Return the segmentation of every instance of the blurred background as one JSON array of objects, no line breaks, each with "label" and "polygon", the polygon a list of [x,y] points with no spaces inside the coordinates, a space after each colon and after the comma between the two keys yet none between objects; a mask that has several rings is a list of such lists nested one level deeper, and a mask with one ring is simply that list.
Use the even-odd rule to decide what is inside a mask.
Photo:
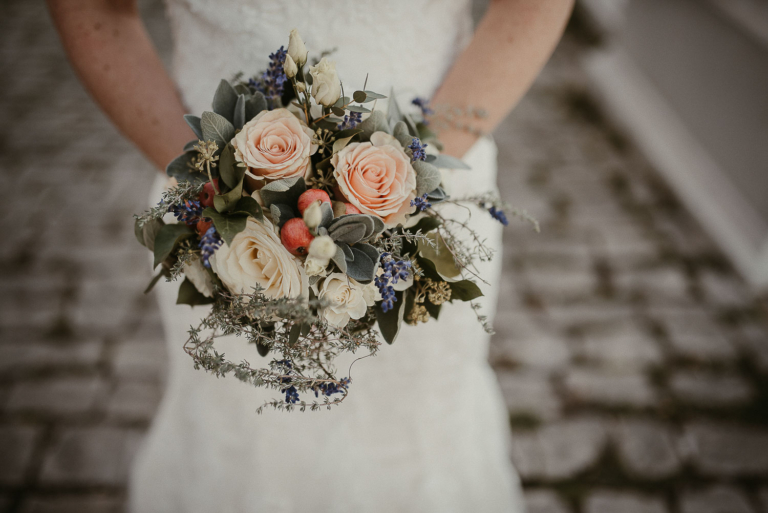
[{"label": "blurred background", "polygon": [[[517,222],[505,232],[503,288],[490,357],[506,398],[514,439],[510,456],[522,476],[530,513],[768,513],[768,137],[768,3],[764,0],[581,0],[555,55],[524,100],[494,135],[500,148],[500,183],[503,197],[540,219],[541,234]],[[67,62],[42,1],[3,0],[0,21],[0,166],[4,200],[0,274],[0,512],[120,512],[125,501],[127,469],[160,400],[166,355],[154,297],[142,293],[150,277],[146,251],[134,240],[132,214],[143,210],[155,170],[115,130],[85,94]],[[166,60],[171,44],[160,0],[141,0],[142,15]]]}]

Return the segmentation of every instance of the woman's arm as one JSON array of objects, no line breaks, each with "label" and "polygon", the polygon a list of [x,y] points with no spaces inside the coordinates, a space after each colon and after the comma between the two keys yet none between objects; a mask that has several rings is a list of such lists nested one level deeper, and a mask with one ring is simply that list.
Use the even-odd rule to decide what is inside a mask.
[{"label": "woman's arm", "polygon": [[[432,100],[435,106],[444,105],[465,108],[470,106],[484,109],[488,114],[486,118],[472,121],[472,125],[487,133],[491,132],[506,116],[528,89],[550,56],[561,36],[573,5],[573,0],[491,0],[488,10],[478,26],[471,42],[454,64]],[[446,152],[460,158],[473,144],[478,137],[462,130],[447,129],[440,132],[440,140],[444,143]]]},{"label": "woman's arm", "polygon": [[179,154],[182,146],[194,136],[183,120],[185,110],[174,84],[164,68],[146,32],[139,15],[135,0],[48,0],[48,6],[69,58],[85,86],[96,101],[120,130],[141,149],[152,162],[162,169]]}]

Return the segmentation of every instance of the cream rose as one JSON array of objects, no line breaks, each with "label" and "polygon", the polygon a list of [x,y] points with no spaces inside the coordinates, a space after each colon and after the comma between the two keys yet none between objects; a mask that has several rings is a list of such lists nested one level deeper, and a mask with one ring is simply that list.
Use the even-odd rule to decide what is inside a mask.
[{"label": "cream rose", "polygon": [[321,314],[329,324],[339,327],[344,327],[352,319],[359,319],[364,316],[369,306],[373,306],[375,299],[375,287],[372,283],[363,285],[342,273],[332,273],[322,281],[320,285],[316,284],[312,287],[318,298],[327,300],[332,304],[322,310]]},{"label": "cream rose", "polygon": [[336,103],[341,94],[341,85],[334,62],[330,61],[323,57],[319,63],[315,66],[310,67],[310,74],[312,77],[312,95],[315,99],[317,103],[326,106],[330,106]]},{"label": "cream rose", "polygon": [[340,193],[363,213],[380,217],[389,228],[405,221],[406,214],[414,212],[415,208],[409,204],[416,196],[416,175],[409,158],[398,141],[393,137],[383,132],[375,132],[371,137],[370,142],[352,143],[334,155],[331,161],[334,167],[334,176],[338,182]]},{"label": "cream rose", "polygon": [[210,260],[213,269],[230,292],[237,294],[251,294],[255,285],[261,286],[263,294],[270,298],[295,297],[308,297],[308,279],[301,266],[300,261],[288,252],[282,244],[278,235],[272,224],[266,220],[261,222],[249,217],[245,229],[234,237],[231,246],[225,243],[218,249]]},{"label": "cream rose", "polygon": [[258,180],[275,180],[300,176],[304,176],[310,168],[310,156],[317,151],[317,145],[313,143],[315,133],[287,109],[281,108],[270,111],[263,111],[243,126],[242,130],[232,140],[236,160],[243,163],[248,167],[246,173],[251,177]]}]

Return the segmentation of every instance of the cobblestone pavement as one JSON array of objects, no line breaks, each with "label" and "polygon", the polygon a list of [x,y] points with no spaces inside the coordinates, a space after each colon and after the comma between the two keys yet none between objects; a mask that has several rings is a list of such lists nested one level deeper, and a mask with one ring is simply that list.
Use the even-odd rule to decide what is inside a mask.
[{"label": "cobblestone pavement", "polygon": [[[514,439],[511,456],[524,480],[530,513],[768,513],[768,330],[765,305],[752,297],[722,257],[631,144],[605,122],[588,93],[586,81],[578,66],[579,37],[568,36],[526,99],[499,130],[502,193],[542,221],[541,235],[520,223],[506,231],[503,290],[491,356],[509,407]],[[159,401],[166,356],[153,297],[141,294],[149,275],[145,252],[133,238],[131,214],[143,209],[153,170],[119,135],[87,98],[67,64],[40,2],[7,1],[1,23],[0,167],[5,185],[0,192],[11,204],[1,212],[5,235],[0,253],[0,511],[60,513],[120,511],[124,502],[127,467]],[[162,49],[169,48],[160,6],[149,6],[146,15]]]}]

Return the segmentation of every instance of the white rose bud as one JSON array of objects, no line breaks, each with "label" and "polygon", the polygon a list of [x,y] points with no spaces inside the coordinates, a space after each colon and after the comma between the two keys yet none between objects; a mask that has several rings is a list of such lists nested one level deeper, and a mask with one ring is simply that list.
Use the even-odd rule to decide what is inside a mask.
[{"label": "white rose bud", "polygon": [[296,82],[296,88],[298,92],[302,93],[306,91],[306,87],[304,83],[302,82]]},{"label": "white rose bud", "polygon": [[291,78],[295,77],[298,71],[298,67],[293,59],[290,55],[286,55],[283,67],[284,72],[287,77]]},{"label": "white rose bud", "polygon": [[322,211],[319,199],[309,205],[305,210],[303,215],[303,219],[305,223],[310,230],[313,230],[319,226],[322,221],[323,216]]},{"label": "white rose bud", "polygon": [[330,236],[325,235],[316,237],[311,241],[308,252],[309,256],[319,260],[329,261],[336,253],[336,244]]},{"label": "white rose bud", "polygon": [[336,103],[341,94],[341,85],[334,62],[330,61],[323,57],[317,66],[310,67],[310,73],[313,79],[312,88],[312,95],[319,104],[326,106],[330,106]]},{"label": "white rose bud", "polygon": [[308,52],[302,39],[296,29],[292,29],[289,36],[289,43],[287,53],[298,66],[302,66],[306,63]]},{"label": "white rose bud", "polygon": [[304,269],[307,276],[325,276],[327,271],[325,271],[330,261],[317,259],[308,256],[304,263]]}]

